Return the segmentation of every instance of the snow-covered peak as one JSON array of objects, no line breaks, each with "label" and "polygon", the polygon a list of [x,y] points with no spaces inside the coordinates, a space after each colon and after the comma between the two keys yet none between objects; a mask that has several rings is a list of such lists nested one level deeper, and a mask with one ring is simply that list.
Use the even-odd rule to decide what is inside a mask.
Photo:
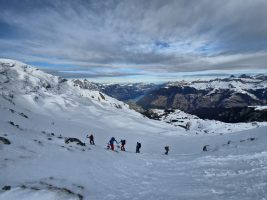
[{"label": "snow-covered peak", "polygon": [[[84,104],[87,100],[87,104],[94,103],[103,106],[107,106],[111,107],[128,109],[127,105],[106,95],[99,92],[81,88],[76,86],[73,82],[66,79],[48,74],[38,69],[24,63],[12,60],[4,59],[0,59],[0,90],[3,95],[11,96],[15,96],[20,95],[20,98],[24,98],[28,100],[32,100],[34,102],[43,101],[44,104],[44,99],[54,98],[54,101],[62,101],[66,106],[66,102],[71,101],[75,99],[83,100]],[[72,103],[68,103],[69,107]],[[76,104],[73,102],[73,106]]]},{"label": "snow-covered peak", "polygon": [[[189,114],[182,111],[178,109],[172,110],[168,110],[152,109],[151,111],[155,114],[156,114],[158,120],[163,121],[172,125],[184,128],[187,132],[189,134],[221,134],[237,132],[239,131],[251,129],[262,126],[266,126],[267,122],[262,122],[240,123],[226,123],[214,120],[202,119],[194,115]],[[263,107],[259,107],[259,108],[266,109],[267,107],[261,106]]]},{"label": "snow-covered peak", "polygon": [[249,76],[242,75],[239,77],[230,76],[229,78],[224,78],[222,79],[218,78],[210,80],[187,81],[170,82],[166,85],[169,86],[189,86],[199,90],[203,90],[208,89],[212,90],[221,89],[227,89],[238,92],[242,92],[241,93],[245,90],[249,90],[262,89],[267,88],[267,76],[260,74],[261,75]]}]

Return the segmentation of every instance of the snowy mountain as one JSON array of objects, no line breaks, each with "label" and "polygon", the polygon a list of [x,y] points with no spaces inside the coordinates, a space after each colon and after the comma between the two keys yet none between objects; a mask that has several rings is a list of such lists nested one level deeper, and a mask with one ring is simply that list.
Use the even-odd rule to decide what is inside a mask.
[{"label": "snowy mountain", "polygon": [[210,80],[201,80],[185,81],[171,82],[167,83],[165,87],[178,86],[189,86],[199,90],[204,90],[209,89],[216,90],[223,89],[227,89],[240,93],[247,93],[248,90],[266,89],[267,87],[267,76],[263,74],[256,75],[254,76],[249,76],[244,74],[238,77],[232,76],[231,76],[227,78],[218,78]]},{"label": "snowy mountain", "polygon": [[136,103],[144,109],[166,109],[170,108],[174,109],[178,109],[197,116],[204,119],[213,119],[228,122],[235,122],[267,121],[267,113],[252,108],[251,106],[263,106],[267,105],[267,76],[262,75],[252,76],[246,76],[244,75],[240,77],[232,77],[221,79],[217,79],[206,81],[195,81],[187,82],[189,81],[171,82],[166,84],[158,89],[147,94]]},{"label": "snowy mountain", "polygon": [[174,110],[170,109],[164,110],[156,109],[152,109],[145,113],[149,118],[165,122],[174,126],[179,127],[177,126],[184,128],[187,132],[189,134],[221,134],[230,133],[256,128],[267,125],[267,122],[262,122],[240,123],[226,123],[214,120],[204,120],[194,115],[189,114],[179,110]]},{"label": "snowy mountain", "polygon": [[[91,199],[95,200],[116,199],[154,199],[196,199],[200,200],[213,199],[264,199],[266,195],[267,163],[266,126],[239,132],[224,134],[189,134],[183,128],[159,121],[151,120],[130,109],[123,103],[97,91],[93,91],[75,86],[73,82],[47,74],[23,63],[11,60],[0,59],[0,192],[0,199],[7,200],[19,199],[23,200],[40,199],[58,200]],[[113,135],[117,140],[126,139],[126,152],[115,152],[105,149],[107,143]],[[89,145],[86,136],[89,132],[95,135],[95,146]],[[135,146],[137,141],[142,143],[141,154],[135,154]],[[163,155],[166,144],[170,146],[169,155]],[[67,142],[69,138],[77,139],[81,142]]]}]

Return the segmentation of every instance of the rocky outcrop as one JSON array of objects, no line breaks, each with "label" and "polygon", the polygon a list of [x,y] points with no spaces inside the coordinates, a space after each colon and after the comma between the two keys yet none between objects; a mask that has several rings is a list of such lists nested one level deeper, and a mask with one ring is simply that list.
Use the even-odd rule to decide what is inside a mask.
[{"label": "rocky outcrop", "polygon": [[66,138],[65,141],[66,144],[71,143],[76,143],[76,144],[81,146],[85,146],[87,145],[79,140],[80,139],[74,138]]},{"label": "rocky outcrop", "polygon": [[0,142],[4,143],[2,144],[10,145],[11,143],[8,139],[4,137],[0,137]]}]

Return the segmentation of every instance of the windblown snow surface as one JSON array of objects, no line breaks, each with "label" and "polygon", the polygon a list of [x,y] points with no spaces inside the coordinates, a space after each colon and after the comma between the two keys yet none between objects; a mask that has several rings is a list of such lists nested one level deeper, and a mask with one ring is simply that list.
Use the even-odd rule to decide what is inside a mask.
[{"label": "windblown snow surface", "polygon": [[[267,199],[267,127],[261,127],[239,132],[223,134],[189,134],[182,128],[172,126],[163,122],[150,120],[130,109],[124,104],[107,96],[95,91],[84,90],[74,86],[69,81],[46,74],[36,69],[16,61],[1,59],[0,64],[0,182],[0,199],[6,200],[11,199],[30,200],[35,199],[42,200],[46,199],[53,200],[87,199],[112,200],[143,199],[150,200],[217,199],[254,199],[263,200]],[[126,152],[113,152],[105,149],[107,141],[113,136],[118,140],[127,139]],[[74,137],[86,142],[86,146],[80,146],[74,143],[65,144],[65,137]],[[95,136],[96,147],[89,145],[85,135],[92,131]],[[141,154],[135,154],[135,146],[137,141],[142,143]],[[170,145],[170,151],[168,156],[164,155],[164,145]],[[209,145],[206,152],[201,151],[204,145]],[[9,140],[11,144],[7,143],[5,139]]]}]

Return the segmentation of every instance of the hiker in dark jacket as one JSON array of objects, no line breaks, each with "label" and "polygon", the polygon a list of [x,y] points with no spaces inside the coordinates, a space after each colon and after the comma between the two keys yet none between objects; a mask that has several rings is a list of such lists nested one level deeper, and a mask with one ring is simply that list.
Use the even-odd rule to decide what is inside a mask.
[{"label": "hiker in dark jacket", "polygon": [[125,147],[126,141],[125,139],[123,140],[121,140],[120,144],[121,142],[121,151],[125,151]]},{"label": "hiker in dark jacket", "polygon": [[136,149],[136,153],[140,153],[141,143],[137,142]]},{"label": "hiker in dark jacket", "polygon": [[118,145],[118,143],[114,137],[112,137],[109,142],[110,146],[112,151],[114,151],[114,143],[115,141]]},{"label": "hiker in dark jacket", "polygon": [[169,150],[169,146],[165,146],[165,155],[168,155]]},{"label": "hiker in dark jacket", "polygon": [[89,137],[87,134],[87,138],[89,138],[90,142],[91,145],[95,145],[94,141],[94,137],[92,133]]}]

